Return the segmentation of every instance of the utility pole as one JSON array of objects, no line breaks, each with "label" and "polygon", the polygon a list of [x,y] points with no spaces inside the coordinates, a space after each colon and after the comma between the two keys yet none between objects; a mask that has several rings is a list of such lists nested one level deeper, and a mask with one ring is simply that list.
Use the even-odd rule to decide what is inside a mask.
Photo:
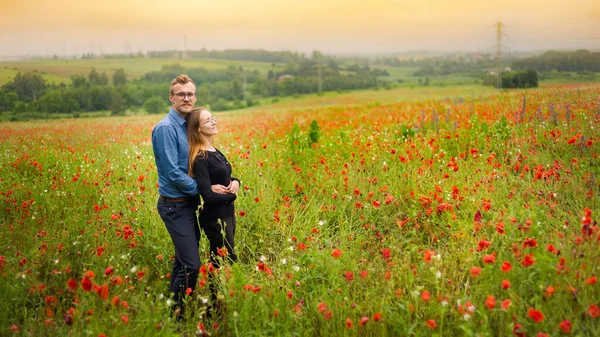
[{"label": "utility pole", "polygon": [[502,45],[502,37],[506,35],[502,32],[503,27],[504,29],[504,24],[501,22],[497,22],[496,25],[497,34],[496,39],[496,59],[498,67],[497,70],[497,83],[496,88],[501,90],[502,86],[502,50],[503,46]]}]

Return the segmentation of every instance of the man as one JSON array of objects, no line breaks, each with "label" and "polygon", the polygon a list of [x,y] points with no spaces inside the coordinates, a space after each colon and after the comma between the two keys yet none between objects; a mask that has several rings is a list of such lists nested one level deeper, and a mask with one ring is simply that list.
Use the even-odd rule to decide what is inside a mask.
[{"label": "man", "polygon": [[199,192],[195,180],[187,175],[189,155],[189,147],[186,132],[186,117],[192,110],[196,101],[196,90],[194,82],[186,75],[182,74],[178,76],[171,82],[169,98],[172,104],[170,111],[154,128],[152,132],[152,145],[158,172],[159,196],[157,208],[175,247],[175,258],[171,274],[170,289],[173,293],[174,308],[179,307],[179,312],[175,311],[178,320],[183,318],[183,298],[188,290],[193,291],[197,283],[200,261],[198,250],[200,235],[196,213],[199,204],[198,196]]}]

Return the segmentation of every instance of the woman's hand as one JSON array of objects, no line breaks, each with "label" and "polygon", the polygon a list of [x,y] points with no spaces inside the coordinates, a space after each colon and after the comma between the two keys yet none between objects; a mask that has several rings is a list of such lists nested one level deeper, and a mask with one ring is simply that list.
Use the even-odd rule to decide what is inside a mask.
[{"label": "woman's hand", "polygon": [[237,194],[240,186],[239,181],[235,180],[233,180],[230,183],[229,187],[228,185],[228,193],[235,194]]},{"label": "woman's hand", "polygon": [[230,183],[230,186],[226,186],[218,184],[211,186],[212,191],[216,193],[223,194],[230,193],[229,191],[229,187],[232,185]]}]

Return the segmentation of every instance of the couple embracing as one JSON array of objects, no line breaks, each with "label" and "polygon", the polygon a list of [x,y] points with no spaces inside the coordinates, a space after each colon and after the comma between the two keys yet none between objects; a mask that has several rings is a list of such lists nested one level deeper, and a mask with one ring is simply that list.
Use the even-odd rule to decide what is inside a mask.
[{"label": "couple embracing", "polygon": [[[233,261],[237,261],[234,242],[236,223],[234,211],[234,204],[240,185],[239,180],[231,176],[232,172],[231,166],[224,155],[213,145],[213,137],[218,133],[216,120],[208,109],[194,107],[196,100],[196,88],[194,82],[186,75],[181,74],[170,83],[169,99],[172,104],[170,111],[152,130],[152,143],[158,174],[159,197],[157,207],[159,213],[173,242],[175,254],[170,281],[170,289],[173,294],[174,311],[179,321],[183,316],[183,299],[186,294],[195,289],[201,264],[199,253],[200,226],[209,240],[211,261],[215,267],[219,267],[217,255],[225,255]],[[211,282],[211,292],[214,308],[217,302],[215,283]],[[196,212],[201,204],[199,217]]]}]

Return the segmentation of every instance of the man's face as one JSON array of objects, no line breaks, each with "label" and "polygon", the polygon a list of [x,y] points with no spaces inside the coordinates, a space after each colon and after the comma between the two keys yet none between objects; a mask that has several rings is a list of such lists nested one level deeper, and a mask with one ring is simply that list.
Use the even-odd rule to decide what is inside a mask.
[{"label": "man's face", "polygon": [[172,106],[178,113],[184,117],[188,115],[194,107],[196,100],[196,89],[194,83],[189,82],[185,84],[174,84],[172,92],[169,96],[170,101],[172,102]]}]

